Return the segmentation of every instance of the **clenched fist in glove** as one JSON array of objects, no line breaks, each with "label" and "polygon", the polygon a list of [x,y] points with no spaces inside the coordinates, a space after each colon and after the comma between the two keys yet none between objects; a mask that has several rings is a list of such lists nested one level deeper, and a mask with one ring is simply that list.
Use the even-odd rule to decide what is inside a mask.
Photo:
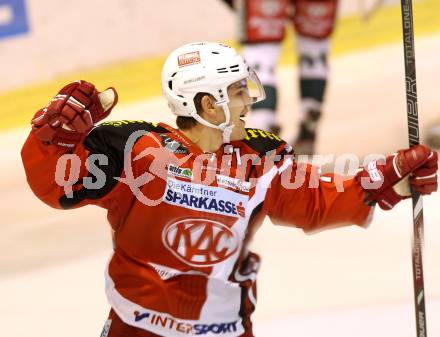
[{"label": "clenched fist in glove", "polygon": [[51,100],[47,107],[41,109],[37,112],[32,120],[32,131],[35,136],[44,142],[51,144],[55,144],[63,147],[72,148],[83,139],[96,123],[108,116],[113,108],[117,104],[118,97],[114,88],[109,88],[102,92],[98,92],[93,84],[80,80],[69,84],[62,88],[58,94]]},{"label": "clenched fist in glove", "polygon": [[368,166],[358,173],[356,177],[364,189],[368,192],[367,203],[373,203],[377,202],[381,208],[387,210],[392,208],[401,200],[411,196],[410,186],[417,192],[423,194],[429,194],[436,191],[438,186],[437,178],[438,164],[438,156],[436,152],[423,145],[416,145],[409,149],[401,150],[394,154],[386,158],[385,162],[373,161]]}]

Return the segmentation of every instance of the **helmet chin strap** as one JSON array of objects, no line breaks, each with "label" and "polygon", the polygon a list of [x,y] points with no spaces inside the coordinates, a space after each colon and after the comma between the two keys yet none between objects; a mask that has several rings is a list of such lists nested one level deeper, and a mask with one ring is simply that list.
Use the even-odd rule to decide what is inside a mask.
[{"label": "helmet chin strap", "polygon": [[230,141],[231,134],[234,127],[234,124],[230,124],[230,112],[227,101],[224,103],[218,104],[223,108],[225,115],[225,119],[227,120],[223,123],[219,125],[219,127],[222,132],[223,139],[223,143],[229,143]]},{"label": "helmet chin strap", "polygon": [[230,139],[232,131],[234,127],[233,123],[232,125],[228,125],[226,126],[222,129],[223,143],[228,144],[226,143],[230,143]]},{"label": "helmet chin strap", "polygon": [[227,102],[219,104],[223,109],[225,114],[225,116],[226,121],[225,122],[220,124],[221,125],[216,125],[209,122],[202,118],[199,114],[195,113],[192,117],[198,121],[200,123],[208,127],[216,129],[223,131],[222,132],[223,143],[228,143],[230,142],[230,138],[234,127],[234,124],[230,124],[230,111]]}]

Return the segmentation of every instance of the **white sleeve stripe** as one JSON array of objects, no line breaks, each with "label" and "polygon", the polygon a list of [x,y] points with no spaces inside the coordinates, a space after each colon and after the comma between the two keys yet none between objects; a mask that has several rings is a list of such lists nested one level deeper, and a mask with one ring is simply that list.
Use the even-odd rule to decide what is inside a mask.
[{"label": "white sleeve stripe", "polygon": [[265,199],[266,194],[269,187],[271,183],[276,176],[279,170],[274,165],[270,170],[259,178],[257,184],[255,188],[255,193],[248,203],[248,206],[246,210],[246,216],[250,216],[254,208]]},{"label": "white sleeve stripe", "polygon": [[260,177],[255,188],[255,193],[251,199],[249,200],[248,205],[246,209],[246,217],[250,217],[254,208],[264,201],[265,197],[266,197],[267,191],[274,178],[280,173],[284,172],[288,167],[292,166],[293,162],[292,158],[287,158],[280,168],[274,166],[267,172]]},{"label": "white sleeve stripe", "polygon": [[288,167],[293,165],[293,160],[291,158],[287,158],[289,159],[286,159],[279,169],[278,168],[279,173],[283,173]]}]

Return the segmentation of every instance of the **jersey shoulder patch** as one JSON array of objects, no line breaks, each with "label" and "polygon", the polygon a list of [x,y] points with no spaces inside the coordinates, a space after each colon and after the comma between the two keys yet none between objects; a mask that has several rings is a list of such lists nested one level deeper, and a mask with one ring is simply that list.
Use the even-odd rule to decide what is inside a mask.
[{"label": "jersey shoulder patch", "polygon": [[115,149],[124,151],[123,150],[128,139],[134,132],[143,131],[147,133],[153,132],[158,133],[168,133],[169,131],[163,127],[155,123],[148,122],[141,120],[123,120],[119,121],[110,121],[100,124],[91,131],[84,141],[84,146],[92,152],[101,151],[108,147],[109,145]]},{"label": "jersey shoulder patch", "polygon": [[[118,181],[113,177],[120,177],[124,167],[124,151],[130,136],[135,135],[134,141],[137,142],[142,134],[154,132],[155,133],[165,134],[169,132],[167,129],[157,124],[139,120],[124,120],[120,121],[115,121],[105,122],[94,128],[88,135],[83,142],[84,148],[90,151],[90,155],[99,155],[106,158],[102,163],[100,161],[94,162],[95,167],[99,169],[105,176],[105,181],[104,185],[96,189],[88,189],[84,187],[74,191],[72,197],[62,196],[59,201],[61,206],[66,209],[71,208],[85,199],[98,199],[103,197],[107,194],[114,188]],[[91,156],[86,160],[91,160]]]},{"label": "jersey shoulder patch", "polygon": [[145,120],[123,120],[119,121],[110,121],[104,122],[99,125],[92,130],[98,130],[109,131],[111,130],[118,133],[131,133],[134,131],[143,130],[149,132],[165,133],[169,132],[168,130],[156,123],[144,121]]},{"label": "jersey shoulder patch", "polygon": [[278,136],[271,132],[258,129],[250,128],[246,128],[247,135],[243,141],[246,144],[261,155],[265,155],[269,152],[274,151],[284,150],[286,148],[290,147],[287,143]]}]

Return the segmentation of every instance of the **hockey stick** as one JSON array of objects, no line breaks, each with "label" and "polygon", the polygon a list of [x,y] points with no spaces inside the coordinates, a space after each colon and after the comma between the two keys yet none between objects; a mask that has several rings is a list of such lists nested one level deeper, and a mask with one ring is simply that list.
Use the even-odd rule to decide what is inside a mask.
[{"label": "hockey stick", "polygon": [[[403,37],[406,89],[407,115],[409,140],[409,145],[412,146],[419,144],[419,128],[417,98],[416,77],[415,59],[412,0],[401,0]],[[427,337],[424,283],[422,258],[424,225],[423,214],[423,204],[421,194],[412,191],[413,220],[412,249],[413,282],[414,291],[415,311],[416,317],[417,337]]]}]

